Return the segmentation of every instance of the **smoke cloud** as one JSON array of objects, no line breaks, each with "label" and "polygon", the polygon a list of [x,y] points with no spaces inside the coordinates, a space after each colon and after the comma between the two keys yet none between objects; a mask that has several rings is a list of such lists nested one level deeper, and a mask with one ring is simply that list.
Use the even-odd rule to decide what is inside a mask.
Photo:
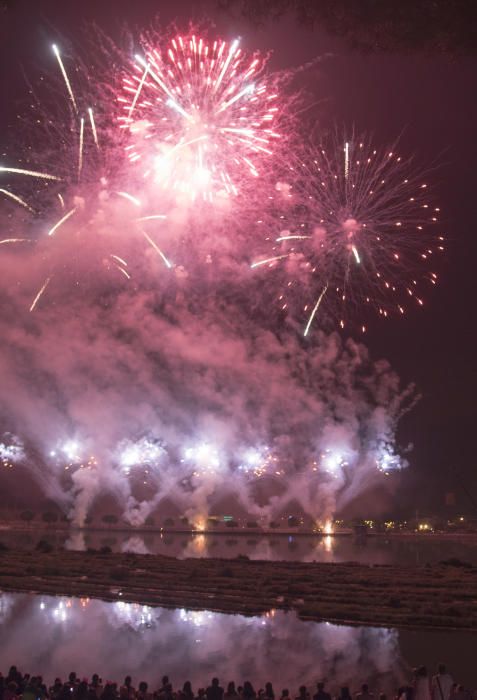
[{"label": "smoke cloud", "polygon": [[[129,523],[139,526],[166,497],[192,520],[204,519],[224,497],[231,497],[241,511],[271,519],[292,504],[315,519],[324,520],[391,470],[404,466],[394,447],[398,418],[413,399],[413,388],[402,389],[397,376],[385,361],[373,362],[364,345],[316,330],[311,343],[304,343],[291,328],[275,326],[243,300],[250,290],[235,258],[221,251],[215,262],[189,268],[202,284],[177,287],[173,269],[157,271],[157,260],[143,255],[141,284],[132,280],[118,287],[106,273],[88,289],[91,275],[77,287],[61,278],[34,312],[27,313],[32,276],[38,276],[38,252],[19,255],[17,251],[2,255],[2,292],[8,299],[0,314],[0,332],[2,336],[0,406],[3,426],[22,441],[32,476],[81,525],[100,494],[112,494]],[[233,266],[239,296],[224,301],[224,281]],[[91,236],[81,254],[87,259],[94,254]],[[61,251],[60,259],[69,264],[71,244]],[[150,283],[155,274],[160,278],[157,286]]]}]

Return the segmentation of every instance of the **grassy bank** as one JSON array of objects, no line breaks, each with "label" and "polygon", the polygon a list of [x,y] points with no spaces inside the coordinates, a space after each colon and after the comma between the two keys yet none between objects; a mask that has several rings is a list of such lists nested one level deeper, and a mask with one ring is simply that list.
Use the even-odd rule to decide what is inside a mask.
[{"label": "grassy bank", "polygon": [[260,614],[272,609],[295,609],[300,618],[318,621],[325,620],[347,623],[422,628],[455,628],[477,631],[477,567],[463,566],[457,562],[423,567],[369,566],[352,563],[338,564],[251,561],[239,558],[234,560],[204,559],[179,560],[162,556],[90,552],[71,552],[63,550],[49,553],[18,551],[0,551],[0,589],[4,591],[31,591],[47,594],[129,601],[154,606],[206,609],[225,613]]}]

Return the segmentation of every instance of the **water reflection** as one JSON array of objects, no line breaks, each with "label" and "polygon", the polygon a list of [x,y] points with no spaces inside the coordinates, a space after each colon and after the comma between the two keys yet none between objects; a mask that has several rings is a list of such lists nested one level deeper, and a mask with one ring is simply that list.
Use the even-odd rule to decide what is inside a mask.
[{"label": "water reflection", "polygon": [[49,680],[75,669],[80,675],[98,672],[105,678],[121,680],[126,673],[131,673],[137,682],[143,678],[156,687],[162,674],[168,673],[175,685],[189,677],[195,687],[204,685],[215,673],[224,681],[251,678],[258,686],[271,679],[278,688],[289,687],[294,694],[302,683],[314,685],[317,679],[324,678],[333,686],[348,682],[354,689],[364,679],[371,679],[378,689],[393,690],[402,677],[397,631],[373,628],[353,628],[299,621],[294,614],[273,611],[262,617],[229,616],[207,611],[169,610],[122,602],[108,603],[95,600],[16,594],[0,594],[0,617],[4,632],[0,656],[1,669],[15,662],[23,671],[40,672]]},{"label": "water reflection", "polygon": [[257,534],[227,535],[172,533],[153,533],[109,532],[93,531],[50,532],[37,534],[24,532],[2,531],[0,541],[13,548],[32,549],[40,539],[45,539],[55,546],[76,550],[84,550],[89,547],[97,549],[107,546],[116,551],[170,555],[178,558],[201,557],[232,558],[245,555],[253,559],[274,560],[335,562],[354,561],[369,564],[417,564],[434,563],[450,557],[456,557],[477,565],[477,548],[473,539],[451,540],[432,536],[414,537],[370,537],[357,540],[350,536],[326,536],[320,537],[292,535],[288,536],[261,536]]}]

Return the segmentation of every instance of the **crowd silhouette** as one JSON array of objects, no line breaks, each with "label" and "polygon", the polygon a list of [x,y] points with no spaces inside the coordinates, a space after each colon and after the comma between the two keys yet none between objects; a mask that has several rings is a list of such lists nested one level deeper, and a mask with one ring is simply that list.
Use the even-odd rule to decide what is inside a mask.
[{"label": "crowd silhouette", "polygon": [[248,679],[238,686],[231,680],[224,688],[216,677],[208,684],[194,690],[190,681],[185,681],[181,688],[175,688],[167,675],[163,677],[157,688],[150,688],[147,682],[141,680],[136,688],[130,675],[126,676],[122,684],[108,680],[104,682],[98,674],[93,674],[90,680],[78,677],[76,672],[71,672],[66,681],[56,678],[51,686],[47,685],[42,676],[23,673],[15,666],[11,666],[7,674],[0,674],[0,700],[477,700],[477,693],[455,682],[444,665],[440,663],[434,676],[429,676],[424,666],[415,669],[410,684],[397,689],[395,694],[390,698],[382,692],[374,692],[365,682],[356,692],[348,687],[342,687],[332,694],[323,681],[318,682],[314,687],[300,686],[296,693],[286,688],[276,692],[271,681],[267,682],[261,687],[255,687]]}]

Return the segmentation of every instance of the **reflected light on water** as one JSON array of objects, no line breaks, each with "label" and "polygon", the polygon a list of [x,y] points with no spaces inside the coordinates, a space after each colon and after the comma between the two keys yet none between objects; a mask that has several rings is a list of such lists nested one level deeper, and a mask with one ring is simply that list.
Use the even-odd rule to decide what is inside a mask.
[{"label": "reflected light on water", "polygon": [[193,551],[199,554],[204,554],[206,551],[206,539],[204,535],[196,535],[193,539],[191,544]]},{"label": "reflected light on water", "polygon": [[457,538],[449,540],[427,534],[412,536],[375,535],[358,539],[352,536],[333,535],[330,539],[324,533],[311,536],[294,534],[290,543],[284,536],[262,535],[255,532],[234,532],[233,536],[203,533],[188,534],[184,533],[148,532],[119,532],[112,529],[108,531],[75,531],[36,535],[30,532],[3,531],[1,540],[12,549],[34,549],[40,539],[47,539],[53,546],[82,551],[91,548],[109,547],[114,551],[159,554],[180,558],[195,557],[234,558],[241,554],[253,559],[271,560],[343,562],[354,561],[366,564],[395,564],[404,565],[436,563],[452,556],[477,565],[477,550],[474,539]]},{"label": "reflected light on water", "polygon": [[354,688],[365,679],[374,680],[380,688],[391,692],[401,679],[399,660],[398,633],[392,629],[356,628],[300,621],[295,614],[272,609],[262,617],[229,616],[209,611],[172,610],[121,601],[108,603],[96,600],[15,594],[0,594],[0,619],[8,631],[0,650],[0,669],[16,661],[24,671],[41,672],[49,681],[74,669],[81,675],[91,676],[95,671],[108,678],[120,680],[129,672],[137,683],[144,679],[155,687],[163,673],[168,673],[176,686],[189,678],[195,688],[202,687],[217,672],[224,683],[231,679],[241,682],[250,677],[258,686],[271,679],[279,687],[289,687],[293,694],[302,683],[315,686],[317,678],[326,678],[330,686],[349,683]]}]

